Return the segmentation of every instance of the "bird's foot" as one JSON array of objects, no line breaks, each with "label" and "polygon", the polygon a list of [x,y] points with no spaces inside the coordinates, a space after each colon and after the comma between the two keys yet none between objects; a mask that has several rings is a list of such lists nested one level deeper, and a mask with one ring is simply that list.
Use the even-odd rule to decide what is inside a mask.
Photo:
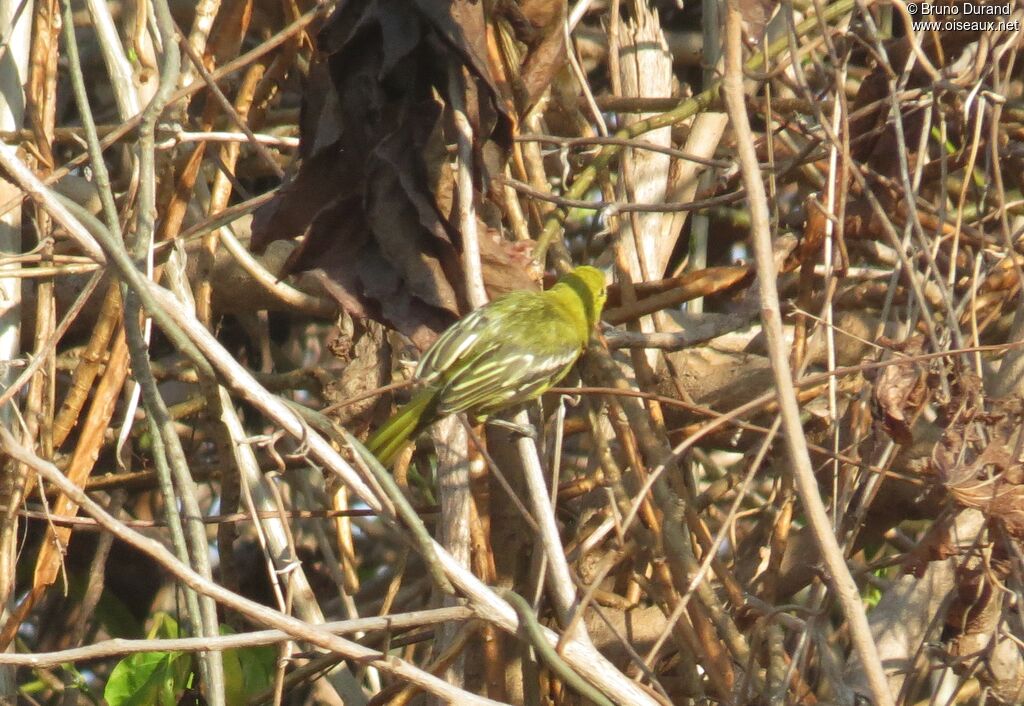
[{"label": "bird's foot", "polygon": [[511,421],[499,419],[488,419],[486,422],[487,425],[503,429],[514,435],[534,439],[538,437],[536,429],[532,424],[523,425]]}]

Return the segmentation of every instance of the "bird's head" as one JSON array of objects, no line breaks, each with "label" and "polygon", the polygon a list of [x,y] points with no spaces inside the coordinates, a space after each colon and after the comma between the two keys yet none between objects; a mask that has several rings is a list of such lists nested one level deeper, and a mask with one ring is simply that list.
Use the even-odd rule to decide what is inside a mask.
[{"label": "bird's head", "polygon": [[607,297],[604,273],[592,266],[579,266],[559,279],[558,284],[565,284],[580,298],[587,318],[588,325],[591,329],[599,319]]}]

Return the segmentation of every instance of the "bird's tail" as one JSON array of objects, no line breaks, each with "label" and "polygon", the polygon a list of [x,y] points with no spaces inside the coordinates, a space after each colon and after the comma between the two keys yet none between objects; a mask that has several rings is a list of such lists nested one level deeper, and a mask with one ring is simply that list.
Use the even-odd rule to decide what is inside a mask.
[{"label": "bird's tail", "polygon": [[402,407],[369,438],[364,446],[375,455],[382,465],[389,466],[404,444],[417,435],[431,423],[436,402],[437,390],[427,387],[417,393],[407,404]]}]

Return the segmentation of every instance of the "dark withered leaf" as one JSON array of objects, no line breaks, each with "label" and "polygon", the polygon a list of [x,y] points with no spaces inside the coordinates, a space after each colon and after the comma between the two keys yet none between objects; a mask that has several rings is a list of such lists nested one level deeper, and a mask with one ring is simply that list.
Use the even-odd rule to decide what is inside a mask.
[{"label": "dark withered leaf", "polygon": [[764,37],[766,26],[776,11],[779,3],[775,0],[740,0],[739,5],[743,20],[745,33],[755,44],[760,44]]},{"label": "dark withered leaf", "polygon": [[1016,542],[1024,539],[1024,471],[1020,457],[1019,436],[1024,418],[1024,402],[1018,397],[985,399],[981,378],[954,363],[949,376],[950,397],[944,408],[938,410],[936,422],[946,427],[931,454],[929,471],[945,488],[958,506],[980,510],[989,522],[999,526]]},{"label": "dark withered leaf", "polygon": [[[375,318],[411,337],[420,347],[466,310],[457,211],[450,157],[454,141],[448,96],[451,71],[459,72],[466,87],[463,99],[474,130],[477,174],[485,184],[488,167],[480,157],[486,147],[500,169],[511,145],[510,120],[504,115],[487,60],[485,4],[463,0],[448,2],[389,0],[358,0],[341,4],[319,33],[317,44],[321,54],[311,72],[302,114],[302,161],[295,175],[254,218],[253,246],[257,251],[276,239],[306,236],[288,263],[286,273],[310,269],[326,289],[353,316]],[[486,224],[480,223],[485,284],[492,293],[531,286],[532,280],[521,248],[502,238],[489,238]],[[487,191],[479,186],[471,196],[485,206]]]},{"label": "dark withered leaf", "polygon": [[533,3],[531,9],[535,10],[531,16],[531,23],[537,31],[535,41],[531,44],[520,72],[521,90],[521,106],[524,111],[531,108],[551,84],[558,72],[566,69],[566,60],[563,27],[565,3],[555,2]]},{"label": "dark withered leaf", "polygon": [[325,399],[332,405],[339,404],[338,408],[331,411],[335,422],[347,427],[366,418],[371,411],[381,403],[380,395],[369,394],[385,383],[391,360],[385,334],[378,325],[366,330],[356,331],[351,337],[341,334],[331,342],[332,347],[346,363],[340,374],[330,381],[324,390]]},{"label": "dark withered leaf", "polygon": [[[923,371],[918,363],[910,361],[887,366],[876,379],[873,391],[874,411],[880,419],[887,434],[898,443],[906,445],[912,443],[911,421],[923,401],[925,389]],[[910,356],[921,353],[923,349],[923,337],[916,336],[899,345],[887,342],[894,348]]]},{"label": "dark withered leaf", "polygon": [[[901,124],[902,139],[891,119],[891,105],[888,100],[890,75],[884,66],[876,64],[862,82],[850,110],[851,157],[856,161],[867,163],[876,173],[891,177],[899,176],[901,149],[913,171],[918,156],[912,151],[917,149],[927,113],[908,103],[902,106]],[[954,57],[979,36],[977,31],[929,33],[919,49],[934,63],[941,57]],[[901,37],[885,42],[889,63],[897,71],[904,71],[912,50],[909,38]],[[919,61],[914,63],[908,76],[900,81],[907,89],[931,86],[932,77]]]},{"label": "dark withered leaf", "polygon": [[492,93],[496,95],[497,91],[487,60],[487,49],[486,42],[487,30],[484,13],[484,3],[470,0],[457,0],[445,2],[434,0],[415,0],[415,4],[420,13],[428,20],[449,45],[462,57],[473,72],[484,81]]}]

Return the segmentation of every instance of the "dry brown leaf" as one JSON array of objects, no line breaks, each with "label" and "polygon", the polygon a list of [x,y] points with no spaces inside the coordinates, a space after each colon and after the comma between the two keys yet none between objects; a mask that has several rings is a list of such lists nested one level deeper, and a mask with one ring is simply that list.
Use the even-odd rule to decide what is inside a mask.
[{"label": "dry brown leaf", "polygon": [[[448,100],[450,71],[459,71],[466,80],[465,103],[477,146],[493,146],[496,154],[507,155],[512,136],[486,60],[484,6],[467,0],[445,3],[417,2],[414,9],[399,0],[365,1],[342,4],[326,23],[318,38],[321,59],[311,72],[302,119],[302,163],[293,178],[253,220],[253,246],[258,252],[273,240],[306,236],[287,264],[285,273],[310,269],[328,293],[355,317],[376,319],[409,336],[417,346],[424,347],[466,309],[450,152],[454,143]],[[487,223],[479,222],[485,284],[492,294],[536,285],[528,252],[489,231]],[[484,202],[477,213],[488,214],[483,191],[468,196]]]},{"label": "dry brown leaf", "polygon": [[[888,435],[899,444],[907,445],[913,442],[913,436],[911,432],[911,421],[923,402],[926,392],[924,371],[918,363],[910,361],[887,366],[876,379],[873,393],[874,409]],[[915,336],[900,345],[885,339],[878,341],[883,345],[887,345],[910,356],[922,353],[924,340],[922,336]]]}]

